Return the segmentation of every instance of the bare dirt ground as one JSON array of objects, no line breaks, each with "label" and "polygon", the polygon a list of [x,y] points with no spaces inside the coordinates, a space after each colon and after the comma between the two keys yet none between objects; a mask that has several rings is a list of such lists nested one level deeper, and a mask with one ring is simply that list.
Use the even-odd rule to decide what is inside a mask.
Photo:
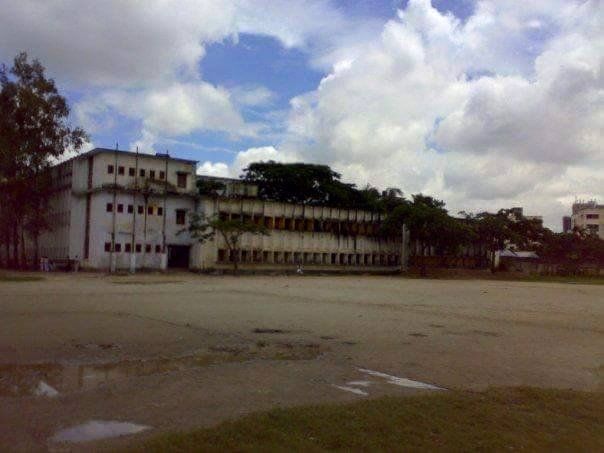
[{"label": "bare dirt ground", "polygon": [[[481,390],[491,386],[532,386],[604,391],[604,286],[467,280],[427,280],[369,276],[310,277],[306,276],[218,277],[177,274],[118,277],[84,273],[47,275],[43,281],[0,281],[0,450],[96,450],[117,448],[159,432],[212,425],[222,420],[273,407],[337,401],[424,391],[388,376],[405,378],[447,389]],[[110,440],[71,444],[52,441],[53,435],[59,430],[93,420],[127,421],[151,427],[142,433]],[[41,381],[59,393],[51,397]],[[36,396],[36,389],[47,395]]]}]

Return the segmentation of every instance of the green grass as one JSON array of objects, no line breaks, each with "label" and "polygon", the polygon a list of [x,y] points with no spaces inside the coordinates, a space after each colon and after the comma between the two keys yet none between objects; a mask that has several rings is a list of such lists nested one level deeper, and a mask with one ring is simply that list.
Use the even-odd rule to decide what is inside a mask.
[{"label": "green grass", "polygon": [[214,428],[160,435],[134,448],[133,451],[176,452],[196,451],[205,452],[237,451],[241,452],[288,451],[309,452],[332,451],[542,451],[604,451],[604,394],[528,388],[490,389],[483,393],[457,392],[445,392],[409,397],[390,397],[344,405],[326,405],[273,410],[222,423]]},{"label": "green grass", "polygon": [[40,281],[44,280],[44,278],[39,276],[30,276],[10,275],[0,275],[0,282],[27,282]]}]

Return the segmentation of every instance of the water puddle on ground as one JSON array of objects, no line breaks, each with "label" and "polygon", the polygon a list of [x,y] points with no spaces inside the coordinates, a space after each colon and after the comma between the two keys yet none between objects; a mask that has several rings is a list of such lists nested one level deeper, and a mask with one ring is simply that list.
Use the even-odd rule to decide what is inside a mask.
[{"label": "water puddle on ground", "polygon": [[150,428],[150,427],[127,422],[109,421],[101,421],[93,420],[88,422],[58,431],[54,436],[49,439],[53,442],[62,442],[77,443],[116,437],[131,434],[139,433]]},{"label": "water puddle on ground", "polygon": [[216,346],[209,348],[206,353],[168,358],[159,358],[139,360],[134,359],[105,363],[50,363],[28,364],[0,364],[0,396],[10,396],[14,397],[25,396],[53,397],[72,391],[94,389],[104,384],[129,378],[185,370],[212,364],[243,361],[256,359],[265,360],[306,360],[315,358],[325,350],[320,345],[309,343],[274,343],[260,342],[253,346]]},{"label": "water puddle on ground", "polygon": [[445,390],[445,389],[426,383],[390,375],[388,374],[372,370],[359,368],[358,371],[372,376],[379,377],[385,379],[387,383],[404,387],[420,389],[441,390]]}]

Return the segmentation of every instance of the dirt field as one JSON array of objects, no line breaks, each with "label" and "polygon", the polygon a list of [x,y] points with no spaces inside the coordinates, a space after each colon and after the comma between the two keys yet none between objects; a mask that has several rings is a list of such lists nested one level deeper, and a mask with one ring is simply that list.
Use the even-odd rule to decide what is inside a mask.
[{"label": "dirt field", "polygon": [[[438,391],[430,388],[482,390],[490,386],[532,386],[604,391],[604,286],[490,281],[404,279],[397,277],[216,277],[179,274],[114,277],[90,274],[57,274],[40,281],[0,281],[0,450],[86,450],[118,447],[158,432],[212,425],[222,420],[268,408],[331,401],[350,401],[390,394]],[[129,422],[149,427],[139,434],[91,443],[61,443],[57,431],[93,420]]]}]

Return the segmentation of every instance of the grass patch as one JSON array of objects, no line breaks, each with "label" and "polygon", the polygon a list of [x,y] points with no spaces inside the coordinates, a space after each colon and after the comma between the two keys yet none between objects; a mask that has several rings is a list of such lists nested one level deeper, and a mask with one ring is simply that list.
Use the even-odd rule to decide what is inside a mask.
[{"label": "grass patch", "polygon": [[160,435],[134,448],[133,451],[175,452],[192,451],[215,452],[224,451],[298,451],[302,452],[337,451],[506,451],[514,450],[535,451],[604,451],[604,394],[529,388],[500,388],[481,393],[459,392],[445,392],[409,397],[390,397],[344,405],[325,405],[274,410],[223,423],[214,428]]},{"label": "grass patch", "polygon": [[0,275],[0,282],[26,282],[41,281],[46,280],[42,277],[38,276],[31,276],[11,275]]}]

